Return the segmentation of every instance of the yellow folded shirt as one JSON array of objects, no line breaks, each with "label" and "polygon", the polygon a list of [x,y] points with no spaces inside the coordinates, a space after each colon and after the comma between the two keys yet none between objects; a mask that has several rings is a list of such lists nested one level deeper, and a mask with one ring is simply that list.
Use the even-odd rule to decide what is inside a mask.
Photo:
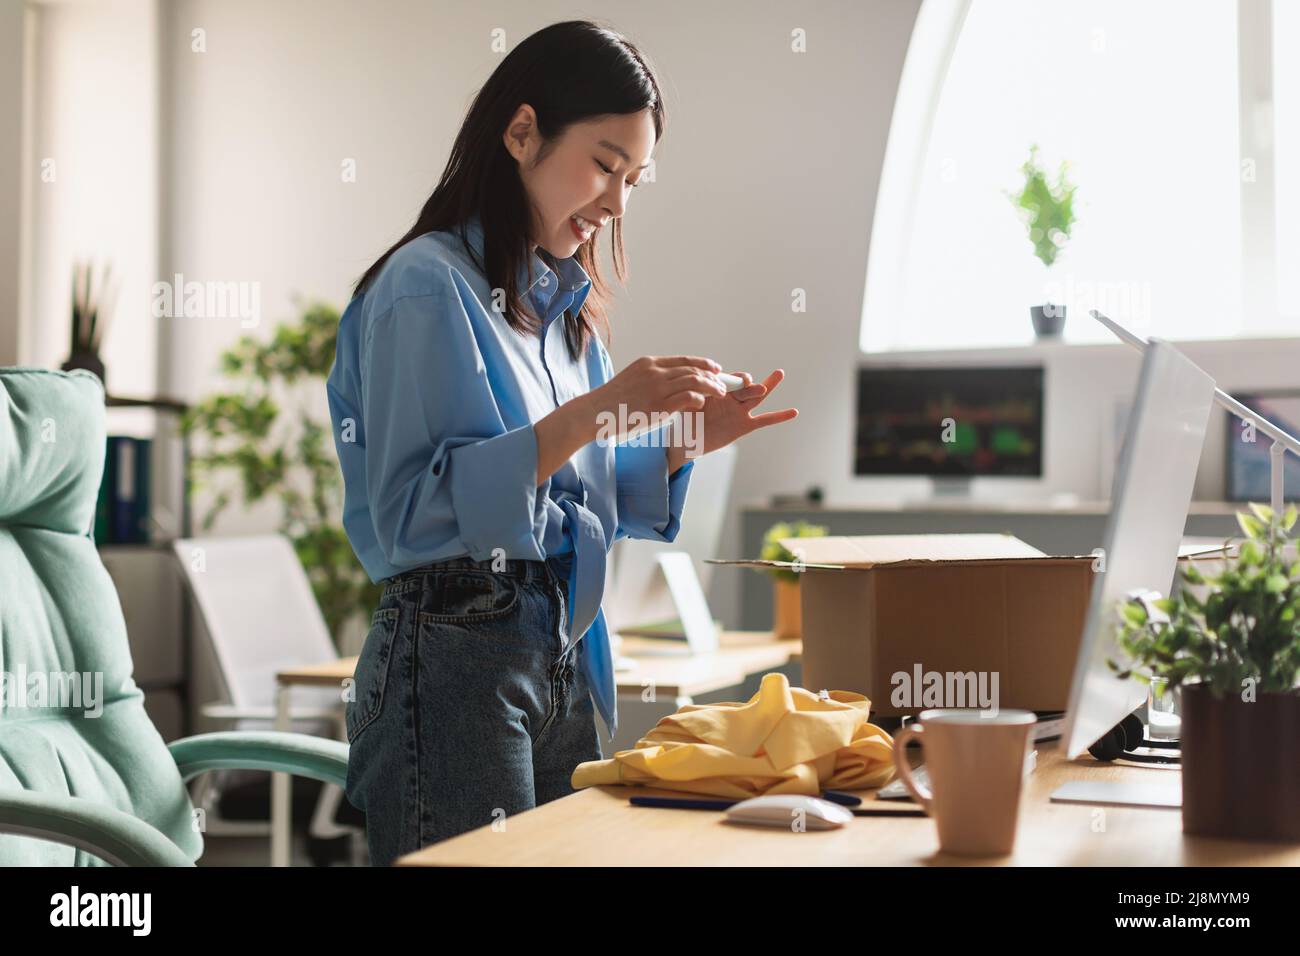
[{"label": "yellow folded shirt", "polygon": [[827,700],[803,688],[792,688],[783,673],[765,674],[758,692],[746,703],[733,702],[686,706],[666,717],[631,749],[618,752],[613,758],[581,763],[570,778],[574,788],[616,784],[643,786],[743,800],[761,794],[817,794],[826,789],[860,789],[884,786],[894,775],[892,736],[869,721],[870,700],[853,692],[831,691]]}]

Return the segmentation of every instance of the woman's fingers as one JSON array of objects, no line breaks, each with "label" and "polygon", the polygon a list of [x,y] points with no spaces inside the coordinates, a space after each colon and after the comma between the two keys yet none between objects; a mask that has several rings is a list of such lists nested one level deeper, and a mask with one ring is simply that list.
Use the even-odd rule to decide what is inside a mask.
[{"label": "woman's fingers", "polygon": [[731,397],[743,403],[763,396],[766,392],[766,388],[760,384],[755,384],[750,373],[733,371],[728,373],[740,378],[744,383],[742,387],[727,394]]},{"label": "woman's fingers", "polygon": [[799,408],[781,408],[781,411],[765,411],[760,415],[749,415],[749,421],[757,421],[760,429],[765,425],[775,425],[791,419],[797,419],[800,414]]},{"label": "woman's fingers", "polygon": [[712,392],[720,396],[727,394],[725,387],[714,375],[692,366],[681,366],[664,373],[664,379],[670,390],[675,391],[689,386],[703,392]]},{"label": "woman's fingers", "polygon": [[[752,430],[792,420],[798,416],[798,411],[795,407],[785,409],[750,415],[749,420],[752,426]],[[754,386],[755,390],[762,387],[763,391],[751,404],[757,405],[784,380],[784,370],[777,369],[770,373],[761,385]]]},{"label": "woman's fingers", "polygon": [[664,401],[664,411],[670,414],[678,411],[693,410],[697,411],[703,409],[707,399],[711,396],[694,389],[683,389],[669,395]]},{"label": "woman's fingers", "polygon": [[798,411],[795,407],[769,412],[750,416],[750,421],[758,428],[776,424],[794,419],[798,416]]},{"label": "woman's fingers", "polygon": [[761,383],[756,383],[738,391],[731,393],[733,397],[748,405],[758,405],[784,378],[784,372],[780,369],[776,369]]},{"label": "woman's fingers", "polygon": [[710,359],[696,356],[677,355],[679,356],[663,356],[651,358],[654,363],[663,367],[684,366],[690,366],[712,372],[718,372],[722,371],[720,364]]}]

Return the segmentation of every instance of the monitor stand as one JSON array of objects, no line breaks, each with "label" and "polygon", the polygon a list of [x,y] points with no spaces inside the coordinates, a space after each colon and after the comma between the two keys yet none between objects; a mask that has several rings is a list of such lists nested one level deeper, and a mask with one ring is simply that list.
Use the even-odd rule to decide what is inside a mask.
[{"label": "monitor stand", "polygon": [[[1175,773],[1170,777],[1138,783],[1123,783],[1106,780],[1077,780],[1068,782],[1057,788],[1050,796],[1052,802],[1168,808],[1181,807],[1181,774]],[[1150,735],[1135,713],[1088,749],[1101,767],[1115,760],[1148,765],[1161,765],[1169,771],[1177,768],[1181,760],[1170,751],[1180,750],[1177,739]]]},{"label": "monitor stand", "polygon": [[937,500],[950,501],[963,501],[971,499],[972,479],[968,476],[944,476],[932,478],[932,497]]},{"label": "monitor stand", "polygon": [[1049,798],[1052,803],[1073,803],[1097,806],[1120,806],[1177,809],[1182,805],[1181,774],[1170,774],[1175,778],[1163,784],[1149,783],[1123,783],[1103,780],[1091,781],[1078,780],[1065,783],[1056,789]]}]

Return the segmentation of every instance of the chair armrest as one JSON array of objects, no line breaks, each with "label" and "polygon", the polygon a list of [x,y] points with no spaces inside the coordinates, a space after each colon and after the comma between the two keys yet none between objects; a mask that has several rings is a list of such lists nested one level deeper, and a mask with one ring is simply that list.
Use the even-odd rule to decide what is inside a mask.
[{"label": "chair armrest", "polygon": [[173,843],[149,824],[114,807],[73,796],[25,790],[0,790],[0,832],[35,838],[79,848],[114,866],[194,866],[193,862]]},{"label": "chair armrest", "polygon": [[346,783],[349,748],[347,743],[306,734],[277,731],[224,731],[197,735],[173,741],[168,747],[185,782],[201,773],[216,769],[242,769],[287,772],[343,787]]}]

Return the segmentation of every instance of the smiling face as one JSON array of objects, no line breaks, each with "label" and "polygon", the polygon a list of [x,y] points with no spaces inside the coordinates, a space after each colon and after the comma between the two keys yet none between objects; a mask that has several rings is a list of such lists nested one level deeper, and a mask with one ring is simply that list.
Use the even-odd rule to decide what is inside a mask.
[{"label": "smiling face", "polygon": [[614,114],[570,125],[539,163],[535,161],[542,144],[532,107],[523,103],[508,126],[504,138],[507,148],[519,163],[521,179],[533,208],[532,243],[559,259],[570,258],[612,218],[623,216],[632,189],[643,175],[655,143],[654,123],[649,110],[628,114]]}]

